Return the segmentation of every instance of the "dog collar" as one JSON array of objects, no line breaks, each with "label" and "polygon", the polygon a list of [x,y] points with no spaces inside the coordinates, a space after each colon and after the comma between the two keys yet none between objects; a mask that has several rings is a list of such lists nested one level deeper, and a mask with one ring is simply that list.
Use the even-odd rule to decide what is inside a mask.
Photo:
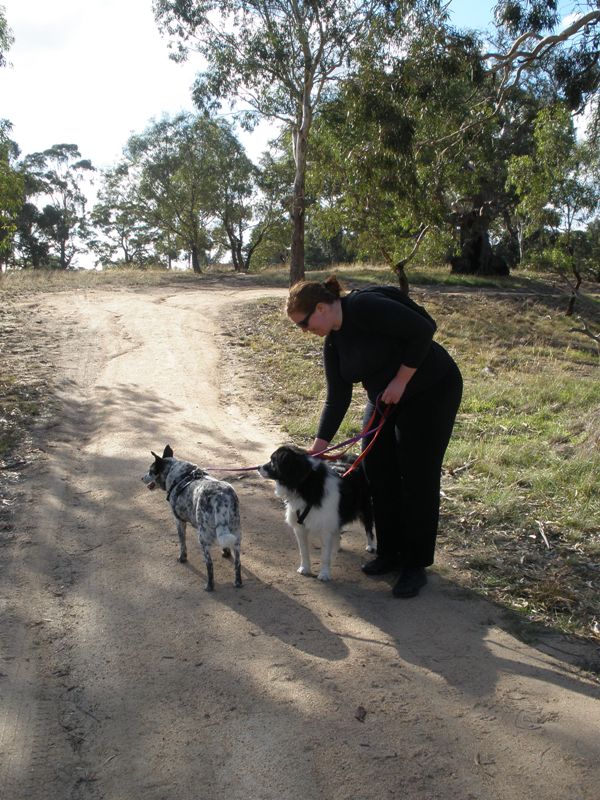
[{"label": "dog collar", "polygon": [[305,508],[301,513],[298,509],[296,513],[298,524],[303,525],[306,518],[308,514],[312,508],[312,504],[308,504]]},{"label": "dog collar", "polygon": [[175,483],[170,488],[166,496],[166,500],[171,503],[173,507],[180,493],[191,483],[199,478],[203,477],[204,473],[200,468],[195,467],[186,473]]}]

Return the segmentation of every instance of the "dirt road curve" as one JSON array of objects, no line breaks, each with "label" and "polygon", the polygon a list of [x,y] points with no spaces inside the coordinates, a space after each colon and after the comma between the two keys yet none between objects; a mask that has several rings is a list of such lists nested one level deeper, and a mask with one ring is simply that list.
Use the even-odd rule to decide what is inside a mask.
[{"label": "dirt road curve", "polygon": [[58,423],[40,434],[41,459],[26,471],[13,542],[4,548],[0,606],[0,795],[7,800],[315,800],[450,800],[522,800],[536,795],[547,800],[598,800],[600,788],[600,688],[559,657],[521,643],[506,630],[499,610],[462,592],[435,574],[419,599],[394,601],[387,579],[369,579],[359,571],[364,543],[358,528],[345,536],[330,585],[296,575],[296,549],[270,485],[253,474],[233,481],[240,494],[243,516],[243,589],[234,590],[232,565],[218,558],[215,568],[216,592],[204,593],[204,565],[192,540],[189,565],[178,565],[175,529],[163,493],[149,493],[139,480],[149,461],[149,451],[170,442],[177,452],[201,464],[256,464],[283,438],[242,395],[243,376],[230,360],[219,325],[232,303],[266,291],[209,287],[52,295],[40,300],[39,318],[58,348],[62,410]]}]

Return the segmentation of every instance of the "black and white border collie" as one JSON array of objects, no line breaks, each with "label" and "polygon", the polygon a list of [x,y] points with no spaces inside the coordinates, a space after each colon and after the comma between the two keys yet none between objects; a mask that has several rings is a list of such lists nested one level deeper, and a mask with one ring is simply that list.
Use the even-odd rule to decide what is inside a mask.
[{"label": "black and white border collie", "polygon": [[269,462],[259,467],[261,476],[275,481],[275,494],[285,501],[286,509],[286,522],[293,530],[298,543],[301,561],[298,573],[311,576],[309,549],[309,537],[316,537],[321,542],[321,566],[317,578],[322,581],[331,581],[331,557],[339,547],[340,534],[343,526],[359,518],[367,532],[367,550],[374,552],[372,505],[363,469],[358,469],[345,477],[341,476],[351,463],[327,462],[309,455],[303,450],[292,445],[280,446],[272,455]]}]

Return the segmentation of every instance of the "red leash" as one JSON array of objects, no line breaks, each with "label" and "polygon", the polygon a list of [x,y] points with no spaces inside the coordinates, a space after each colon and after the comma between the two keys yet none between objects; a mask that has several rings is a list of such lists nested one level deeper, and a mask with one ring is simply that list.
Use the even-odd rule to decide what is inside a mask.
[{"label": "red leash", "polygon": [[[361,432],[355,436],[340,443],[329,447],[317,453],[310,454],[314,457],[334,461],[339,460],[350,448],[354,444],[371,435],[374,436],[366,447],[343,475],[345,477],[356,469],[366,456],[374,444],[393,407],[389,404],[382,411],[379,406],[380,395],[376,400],[375,407],[369,420]],[[237,472],[255,471],[259,469],[260,465],[248,467],[207,467],[203,468],[206,472],[214,471]],[[375,427],[371,428],[378,414],[382,417]],[[331,452],[339,450],[345,448],[342,452],[332,456],[326,455]]]},{"label": "red leash", "polygon": [[[355,470],[362,462],[375,443],[393,407],[392,405],[388,405],[381,411],[379,404],[381,394],[376,399],[375,407],[369,420],[363,430],[356,436],[339,444],[328,448],[318,453],[312,454],[316,457],[323,457],[328,460],[337,460],[347,452],[351,445],[363,439],[372,434],[374,434],[370,442],[347,470],[343,473],[342,477],[345,477]],[[337,449],[348,445],[344,451],[334,456],[323,455]],[[378,413],[381,417],[376,427],[371,429]]]}]

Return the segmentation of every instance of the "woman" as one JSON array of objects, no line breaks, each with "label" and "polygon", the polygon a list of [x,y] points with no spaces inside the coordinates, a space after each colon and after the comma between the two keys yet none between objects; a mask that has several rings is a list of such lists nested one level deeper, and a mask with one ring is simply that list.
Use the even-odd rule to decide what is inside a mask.
[{"label": "woman", "polygon": [[362,383],[368,397],[363,424],[369,420],[377,402],[393,407],[376,441],[363,462],[371,490],[377,538],[377,556],[361,568],[368,576],[399,572],[393,591],[395,597],[414,597],[427,581],[425,568],[433,563],[439,516],[441,467],[462,395],[462,378],[458,367],[444,348],[432,340],[437,326],[428,313],[394,286],[374,286],[344,295],[336,277],[331,277],[323,283],[306,281],[293,285],[286,305],[288,317],[304,331],[324,337],[324,366],[327,385],[327,394],[316,436],[309,452],[315,455],[325,449],[334,437],[350,404],[354,383]]}]

